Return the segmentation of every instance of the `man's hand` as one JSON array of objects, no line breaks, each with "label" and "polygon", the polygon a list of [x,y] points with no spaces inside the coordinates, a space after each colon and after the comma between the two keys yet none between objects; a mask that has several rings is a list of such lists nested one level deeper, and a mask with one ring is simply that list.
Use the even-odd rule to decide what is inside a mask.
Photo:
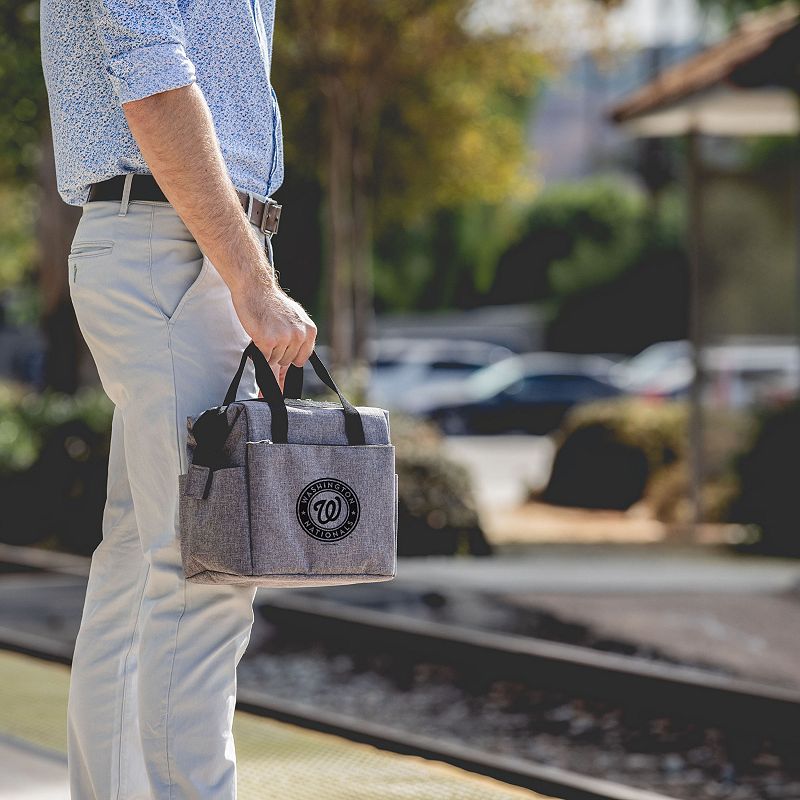
[{"label": "man's hand", "polygon": [[237,315],[245,328],[251,334],[251,338],[270,364],[283,391],[283,381],[290,364],[303,365],[313,350],[317,330],[316,326],[302,306],[291,298],[279,287],[275,288],[274,284],[256,279],[237,286],[230,292]]},{"label": "man's hand", "polygon": [[269,362],[281,385],[289,364],[304,365],[314,347],[317,329],[307,312],[278,286],[263,244],[243,211],[222,156],[209,108],[198,85],[194,83],[125,103],[122,107],[131,131],[154,177],[206,256],[210,260],[230,289],[235,310],[244,328]]}]

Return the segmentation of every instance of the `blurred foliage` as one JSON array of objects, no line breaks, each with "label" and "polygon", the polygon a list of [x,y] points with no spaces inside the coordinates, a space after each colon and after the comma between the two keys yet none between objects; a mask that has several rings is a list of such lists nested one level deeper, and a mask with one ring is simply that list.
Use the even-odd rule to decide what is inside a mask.
[{"label": "blurred foliage", "polygon": [[[624,398],[579,405],[570,411],[557,435],[557,450],[550,480],[540,496],[544,501],[561,505],[625,510],[644,498],[654,517],[662,522],[686,524],[692,521],[691,492],[688,443],[689,406],[685,401],[657,401],[641,398]],[[736,472],[737,451],[754,436],[755,418],[751,412],[716,409],[704,418],[704,476],[701,494],[704,522],[726,522],[739,492],[739,482]]]},{"label": "blurred foliage", "polygon": [[631,398],[582,404],[569,411],[558,433],[557,449],[550,479],[542,494],[542,499],[553,504],[593,508],[626,509],[642,498],[649,480],[660,471],[685,457],[688,407],[682,402],[654,402]]},{"label": "blurred foliage", "polygon": [[[687,525],[692,523],[694,515],[691,499],[691,477],[688,460],[681,460],[664,468],[651,476],[645,492],[645,499],[654,517],[663,522],[672,524]],[[739,490],[739,485],[733,472],[728,472],[717,477],[704,480],[701,488],[700,499],[703,509],[703,522],[724,522],[728,519],[730,507],[735,500]]]},{"label": "blurred foliage", "polygon": [[377,232],[419,221],[437,207],[461,204],[466,197],[494,203],[515,194],[530,195],[534,187],[521,169],[527,155],[522,124],[537,80],[548,69],[545,60],[534,50],[524,25],[512,26],[506,30],[478,29],[466,23],[472,0],[429,0],[411,3],[399,0],[377,4],[364,0],[301,0],[278,5],[274,46],[273,78],[281,100],[287,166],[301,175],[316,175],[321,181],[327,130],[321,125],[327,80],[332,77],[346,84],[356,103],[375,105],[377,130],[370,158],[374,171],[375,224]]},{"label": "blurred foliage", "polygon": [[800,509],[798,502],[797,477],[800,472],[800,402],[794,402],[780,409],[760,415],[757,431],[750,446],[743,451],[736,462],[736,472],[740,487],[738,495],[730,507],[730,521],[755,525],[761,531],[755,543],[745,549],[777,555],[800,556],[800,530],[798,524]]},{"label": "blurred foliage", "polygon": [[[474,0],[392,0],[378,4],[363,0],[298,0],[278,5],[274,49],[273,78],[281,104],[288,183],[316,181],[322,188],[321,203],[308,222],[324,229],[322,249],[315,242],[304,259],[289,254],[284,272],[291,284],[319,287],[313,304],[325,309],[324,329],[338,359],[347,357],[348,342],[364,340],[374,291],[378,309],[418,307],[430,280],[440,280],[439,302],[450,302],[453,283],[475,260],[464,261],[459,252],[438,253],[438,224],[448,212],[466,205],[487,206],[515,198],[532,198],[535,188],[524,126],[538,81],[550,66],[535,43],[524,13],[503,26],[480,25],[471,20]],[[312,267],[313,258],[325,258],[324,274]]]},{"label": "blurred foliage", "polygon": [[73,395],[49,390],[40,393],[31,390],[23,384],[0,382],[0,475],[23,471],[34,464],[49,433],[57,426],[70,421],[83,420],[94,432],[103,433],[110,430],[113,406],[104,391],[98,387],[83,387]]},{"label": "blurred foliage", "polygon": [[632,397],[587,403],[576,406],[568,413],[560,430],[560,435],[565,438],[590,424],[600,424],[614,431],[616,439],[635,446],[645,454],[649,469],[655,471],[684,457],[687,449],[687,437],[688,405],[682,401],[657,401]]},{"label": "blurred foliage", "polygon": [[423,310],[525,302],[544,304],[550,315],[552,349],[579,351],[637,352],[654,341],[681,338],[686,334],[687,263],[684,245],[684,200],[678,190],[664,191],[656,204],[641,189],[618,179],[601,177],[579,182],[556,185],[543,191],[533,202],[513,197],[494,205],[477,201],[464,203],[459,209],[441,209],[417,225],[391,230],[378,237],[376,289],[379,309]]},{"label": "blurred foliage", "polygon": [[31,0],[0,0],[0,82],[4,88],[0,96],[0,182],[28,183],[35,178],[43,125],[47,118],[47,100],[41,66],[39,28],[39,3]]},{"label": "blurred foliage", "polygon": [[470,478],[465,468],[447,457],[443,450],[443,438],[435,426],[398,414],[391,414],[392,440],[396,448],[396,470],[399,477],[399,511],[398,555],[462,554],[485,555],[490,553],[490,547],[485,538],[480,524]]},{"label": "blurred foliage", "polygon": [[113,407],[102,389],[86,387],[71,395],[48,390],[38,394],[20,385],[4,383],[0,385],[0,502],[3,508],[2,541],[14,544],[42,543],[50,547],[88,555],[100,541],[105,498],[110,437],[110,423]]},{"label": "blurred foliage", "polygon": [[464,202],[460,208],[441,208],[417,224],[404,228],[391,228],[378,237],[376,248],[376,306],[378,310],[417,311],[459,307],[470,307],[480,304],[494,282],[497,265],[504,253],[518,237],[530,208],[530,202],[508,197],[495,205],[477,200]]},{"label": "blurred foliage", "polygon": [[536,205],[530,219],[529,234],[535,235],[540,247],[549,251],[551,261],[546,265],[548,296],[561,299],[593,289],[615,278],[629,267],[638,254],[649,229],[641,224],[646,212],[646,200],[643,194],[629,187],[598,178],[594,181],[557,186],[543,196]]},{"label": "blurred foliage", "polygon": [[730,22],[733,22],[742,14],[749,11],[756,11],[771,6],[785,4],[786,0],[698,0],[700,7],[710,10],[718,10],[722,11]]},{"label": "blurred foliage", "polygon": [[15,186],[6,181],[0,188],[0,291],[23,283],[24,279],[31,274],[36,262],[36,244],[34,236],[35,204],[35,189],[30,186]]},{"label": "blurred foliage", "polygon": [[559,185],[545,191],[531,207],[516,239],[499,260],[492,288],[482,299],[491,303],[544,302],[551,318],[547,347],[563,351],[633,353],[656,341],[681,338],[686,335],[687,261],[684,245],[684,210],[680,192],[663,192],[657,204],[642,191],[621,181],[603,177],[577,183]]},{"label": "blurred foliage", "polygon": [[752,170],[762,169],[766,167],[779,166],[785,169],[792,161],[796,165],[800,160],[800,144],[796,137],[782,136],[762,136],[760,137],[746,137],[742,142],[744,153],[744,160],[746,168]]}]

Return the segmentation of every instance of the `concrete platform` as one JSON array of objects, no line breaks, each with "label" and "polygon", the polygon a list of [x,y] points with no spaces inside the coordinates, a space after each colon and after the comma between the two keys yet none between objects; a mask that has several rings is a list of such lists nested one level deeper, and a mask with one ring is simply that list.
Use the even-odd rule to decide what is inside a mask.
[{"label": "concrete platform", "polygon": [[582,544],[578,545],[542,545],[501,548],[495,556],[487,558],[424,557],[399,560],[396,584],[436,586],[492,591],[543,591],[561,593],[634,592],[654,593],[676,591],[755,593],[800,590],[800,559],[785,559],[736,555],[729,552],[693,547]]},{"label": "concrete platform", "polygon": [[[547,800],[542,795],[469,773],[447,764],[411,756],[393,754],[368,745],[238,711],[234,721],[240,800],[263,800],[268,785],[270,797],[297,800],[529,800]],[[42,661],[16,653],[0,651],[0,794],[0,800],[68,800],[66,773],[66,704],[69,682],[69,669],[63,665]]]},{"label": "concrete platform", "polygon": [[69,800],[66,757],[59,753],[40,748],[26,741],[2,735],[0,739],[0,774],[3,778],[0,782],[0,800]]}]

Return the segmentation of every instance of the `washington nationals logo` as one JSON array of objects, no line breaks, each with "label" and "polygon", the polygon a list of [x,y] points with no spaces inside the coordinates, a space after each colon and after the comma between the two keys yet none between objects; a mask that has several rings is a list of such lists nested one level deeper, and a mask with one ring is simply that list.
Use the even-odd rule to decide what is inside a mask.
[{"label": "washington nationals logo", "polygon": [[349,535],[355,529],[360,517],[360,504],[354,490],[344,482],[334,479],[321,479],[308,484],[299,495],[296,506],[297,519],[305,531],[315,539],[325,542],[337,542]]}]

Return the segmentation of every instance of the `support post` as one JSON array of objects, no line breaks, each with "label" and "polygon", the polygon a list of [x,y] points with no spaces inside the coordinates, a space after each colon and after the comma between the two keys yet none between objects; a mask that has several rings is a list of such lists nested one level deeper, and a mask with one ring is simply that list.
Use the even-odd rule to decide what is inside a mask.
[{"label": "support post", "polygon": [[688,205],[688,236],[690,277],[689,284],[689,330],[693,367],[693,377],[690,393],[689,434],[689,452],[693,533],[696,538],[703,516],[702,488],[704,465],[703,431],[703,389],[705,381],[703,357],[703,332],[701,316],[702,297],[701,292],[701,272],[703,256],[703,178],[701,146],[701,133],[695,128],[687,133]]}]

